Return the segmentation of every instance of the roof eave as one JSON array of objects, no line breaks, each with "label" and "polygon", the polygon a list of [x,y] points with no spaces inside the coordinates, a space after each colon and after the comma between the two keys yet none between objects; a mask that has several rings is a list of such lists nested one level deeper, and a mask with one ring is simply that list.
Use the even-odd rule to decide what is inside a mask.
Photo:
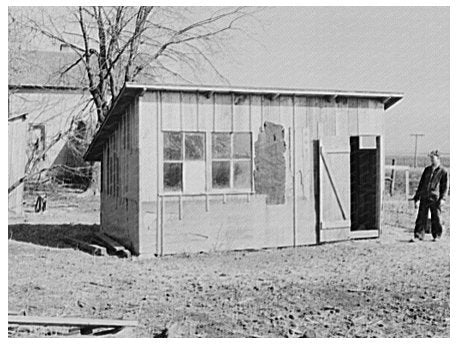
[{"label": "roof eave", "polygon": [[128,88],[124,86],[114,101],[110,109],[101,125],[90,144],[83,157],[87,161],[100,161],[102,152],[101,150],[105,137],[111,133],[111,129],[110,126],[116,123],[117,116],[123,113],[126,101],[121,101],[121,99],[125,98],[129,99],[130,98],[134,99],[139,94],[144,91],[140,89],[136,89]]},{"label": "roof eave", "polygon": [[238,87],[215,86],[175,85],[169,85],[165,84],[161,85],[146,85],[134,83],[126,83],[126,88],[136,88],[155,91],[184,91],[204,93],[212,92],[225,93],[272,95],[284,95],[309,96],[352,97],[375,98],[383,99],[388,98],[396,98],[399,100],[403,98],[404,94],[399,92],[386,92],[364,91],[327,90],[311,89],[297,89],[273,88]]},{"label": "roof eave", "polygon": [[43,85],[37,84],[8,84],[8,89],[11,90],[19,90],[23,89],[28,90],[53,90],[74,91],[84,91],[88,90],[88,88],[83,86],[76,86],[58,85],[54,85],[48,84],[50,85],[42,84]]},{"label": "roof eave", "polygon": [[102,152],[95,148],[101,147],[105,129],[107,128],[108,123],[116,109],[118,108],[120,99],[123,98],[128,90],[132,90],[134,96],[147,90],[156,91],[177,91],[207,93],[226,93],[249,94],[270,95],[281,96],[279,95],[300,96],[316,96],[337,98],[338,97],[353,97],[379,99],[384,105],[384,109],[387,110],[402,100],[404,95],[398,92],[383,92],[361,91],[326,90],[286,89],[262,88],[229,87],[221,86],[203,86],[181,85],[147,85],[132,83],[126,83],[115,100],[112,106],[84,155],[84,159],[88,161],[100,161]]},{"label": "roof eave", "polygon": [[401,96],[392,96],[394,97],[388,97],[384,102],[383,100],[384,107],[385,112],[387,110],[401,101],[404,98]]},{"label": "roof eave", "polygon": [[89,161],[100,161],[101,159],[101,153],[95,152],[94,151],[97,144],[97,142],[102,134],[102,133],[111,114],[114,110],[119,100],[123,95],[125,91],[126,87],[124,86],[113,103],[109,111],[105,117],[104,120],[99,128],[90,144],[85,153],[83,157],[84,160]]}]

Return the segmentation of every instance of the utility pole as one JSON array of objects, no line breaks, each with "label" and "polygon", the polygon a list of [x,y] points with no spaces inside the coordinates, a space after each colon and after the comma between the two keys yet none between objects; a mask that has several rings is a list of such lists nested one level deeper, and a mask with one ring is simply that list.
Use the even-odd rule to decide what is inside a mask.
[{"label": "utility pole", "polygon": [[418,137],[423,137],[424,135],[425,134],[418,133],[415,133],[410,135],[415,137],[415,145],[414,162],[414,168],[418,167],[417,166],[417,153],[418,141]]}]

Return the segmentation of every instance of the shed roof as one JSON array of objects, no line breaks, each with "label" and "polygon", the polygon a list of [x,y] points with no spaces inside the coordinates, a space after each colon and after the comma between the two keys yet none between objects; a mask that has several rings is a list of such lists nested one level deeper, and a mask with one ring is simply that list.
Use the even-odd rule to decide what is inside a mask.
[{"label": "shed roof", "polygon": [[372,99],[378,99],[383,103],[386,110],[398,102],[403,98],[403,93],[395,92],[355,91],[334,90],[302,89],[242,87],[234,86],[212,86],[190,85],[174,85],[162,84],[146,85],[134,83],[127,83],[114,101],[110,110],[93,139],[85,154],[84,158],[89,161],[96,161],[100,160],[104,142],[115,127],[120,117],[124,112],[127,106],[140,94],[147,91],[191,92],[196,93],[211,94],[213,93],[246,94],[276,96],[316,96],[333,98],[342,97],[350,97]]}]

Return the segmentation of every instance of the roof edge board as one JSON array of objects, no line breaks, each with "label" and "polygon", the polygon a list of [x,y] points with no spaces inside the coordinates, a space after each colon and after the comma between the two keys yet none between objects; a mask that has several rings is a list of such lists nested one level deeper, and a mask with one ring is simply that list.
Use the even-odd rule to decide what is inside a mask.
[{"label": "roof edge board", "polygon": [[[205,94],[222,93],[271,95],[279,96],[284,95],[296,96],[300,95],[307,96],[320,96],[329,97],[335,99],[340,96],[345,97],[373,98],[379,99],[383,102],[385,111],[403,99],[404,94],[399,92],[354,91],[334,90],[300,89],[291,89],[281,88],[277,89],[271,88],[260,88],[220,86],[175,85],[158,84],[154,85],[140,84],[127,82],[117,97],[92,141],[82,158],[89,161],[99,161],[101,152],[96,150],[97,142],[104,133],[105,130],[109,128],[108,120],[114,113],[118,105],[119,100],[124,97],[135,97],[140,94],[141,96],[147,91],[181,91],[196,92]],[[138,91],[131,96],[126,93],[130,90]]]},{"label": "roof edge board", "polygon": [[8,89],[11,90],[18,90],[22,89],[31,90],[57,90],[78,91],[85,91],[89,90],[89,88],[84,86],[77,86],[55,85],[49,85],[27,84],[8,84]]},{"label": "roof edge board", "polygon": [[385,102],[384,105],[384,110],[387,110],[393,106],[397,104],[404,99],[402,98],[404,97],[390,97],[390,99]]},{"label": "roof edge board", "polygon": [[206,93],[211,92],[234,93],[278,94],[281,95],[299,95],[322,96],[330,96],[334,97],[338,96],[383,98],[390,97],[398,97],[402,98],[405,94],[397,92],[358,91],[333,90],[305,89],[292,89],[280,88],[276,89],[272,88],[256,88],[233,86],[235,87],[217,86],[170,85],[148,85],[132,83],[126,83],[126,88],[135,89],[145,89],[154,91],[158,91],[162,90],[167,91],[185,91]]},{"label": "roof edge board", "polygon": [[8,117],[8,122],[12,122],[18,119],[24,119],[22,120],[26,119],[29,114],[27,113],[21,113],[23,114],[15,115],[14,115],[10,117]]}]

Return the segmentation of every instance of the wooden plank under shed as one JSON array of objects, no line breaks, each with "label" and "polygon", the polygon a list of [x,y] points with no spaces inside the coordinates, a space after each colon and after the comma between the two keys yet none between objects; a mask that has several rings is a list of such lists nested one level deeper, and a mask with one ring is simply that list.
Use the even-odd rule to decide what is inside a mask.
[{"label": "wooden plank under shed", "polygon": [[87,327],[91,328],[108,327],[134,327],[138,326],[138,322],[131,320],[105,319],[80,318],[72,317],[63,317],[59,318],[55,317],[26,316],[25,316],[8,315],[8,323],[11,324],[25,325],[46,326],[66,326]]},{"label": "wooden plank under shed", "polygon": [[130,251],[113,239],[107,235],[103,233],[96,233],[95,235],[95,239],[108,248],[108,251],[115,252],[113,253],[122,258],[128,258],[132,257]]},{"label": "wooden plank under shed", "polygon": [[65,241],[71,244],[76,246],[79,249],[94,255],[103,256],[107,254],[106,248],[95,244],[91,244],[83,241],[71,238],[64,238]]}]

